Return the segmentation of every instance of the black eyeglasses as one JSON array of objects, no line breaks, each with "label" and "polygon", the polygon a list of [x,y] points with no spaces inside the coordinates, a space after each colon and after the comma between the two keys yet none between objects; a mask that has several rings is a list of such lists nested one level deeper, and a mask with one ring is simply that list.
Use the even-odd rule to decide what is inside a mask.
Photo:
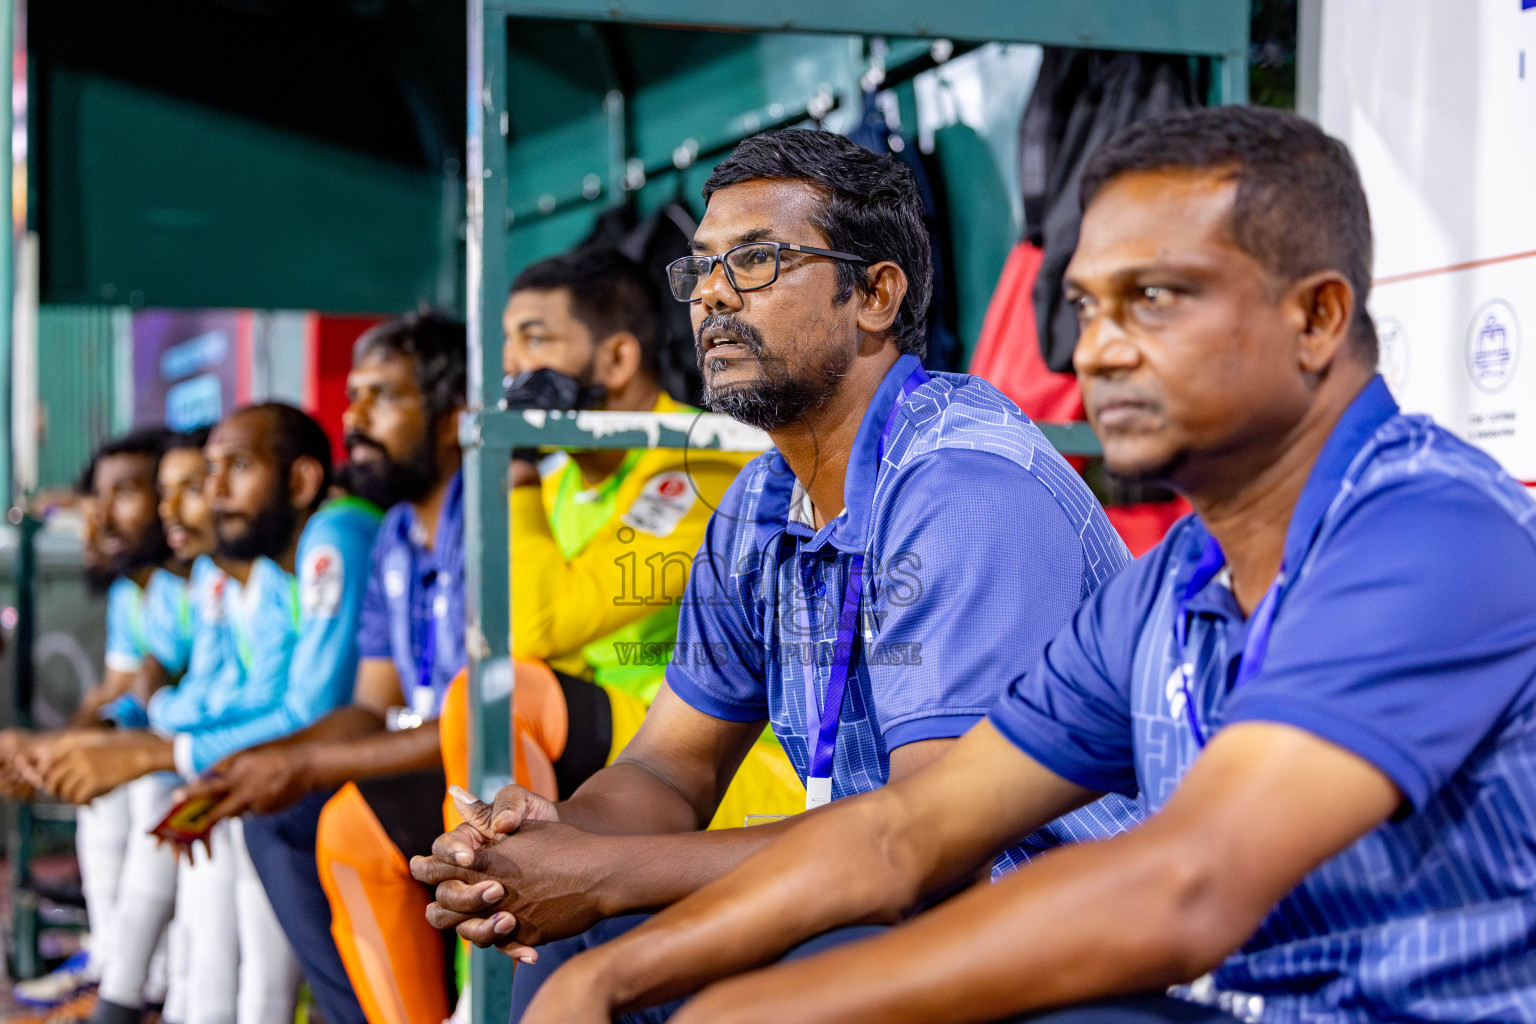
[{"label": "black eyeglasses", "polygon": [[780,242],[760,241],[739,245],[713,256],[698,255],[682,257],[668,265],[668,277],[673,297],[682,302],[695,302],[701,300],[700,289],[717,264],[722,265],[728,281],[737,292],[747,292],[766,288],[777,280],[781,267],[781,250],[820,256],[863,264],[869,261],[855,255],[831,250]]}]

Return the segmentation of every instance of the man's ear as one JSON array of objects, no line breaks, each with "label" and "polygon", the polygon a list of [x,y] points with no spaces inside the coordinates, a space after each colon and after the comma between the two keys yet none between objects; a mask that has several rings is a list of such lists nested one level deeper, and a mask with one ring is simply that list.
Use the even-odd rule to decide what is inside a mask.
[{"label": "man's ear", "polygon": [[1300,330],[1297,336],[1297,357],[1300,368],[1307,373],[1321,373],[1332,364],[1340,350],[1348,344],[1354,316],[1356,297],[1348,280],[1339,272],[1330,270],[1317,273],[1299,280],[1289,289],[1285,300],[1291,307]]},{"label": "man's ear", "polygon": [[633,379],[640,369],[642,352],[639,340],[631,332],[619,332],[605,338],[596,346],[592,378],[611,393],[621,390]]},{"label": "man's ear", "polygon": [[883,261],[865,268],[870,287],[867,292],[855,292],[855,299],[860,303],[858,321],[859,330],[872,335],[882,335],[888,332],[896,319],[908,288],[908,280],[903,270],[895,262]]},{"label": "man's ear", "polygon": [[466,408],[466,404],[461,400],[455,399],[454,404],[437,417],[434,428],[435,440],[439,448],[448,446],[459,447],[459,427],[460,415]]},{"label": "man's ear", "polygon": [[289,472],[289,490],[291,503],[295,508],[304,509],[311,508],[321,496],[320,491],[324,484],[325,472],[319,461],[310,456],[301,456],[294,461]]}]

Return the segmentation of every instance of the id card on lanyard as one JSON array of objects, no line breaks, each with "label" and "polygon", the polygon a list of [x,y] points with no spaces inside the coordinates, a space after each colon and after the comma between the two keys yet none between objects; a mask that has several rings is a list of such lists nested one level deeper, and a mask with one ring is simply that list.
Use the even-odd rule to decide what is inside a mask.
[{"label": "id card on lanyard", "polygon": [[[806,810],[830,803],[832,766],[839,723],[854,646],[859,629],[859,611],[865,558],[859,554],[852,557],[845,584],[832,660],[825,690],[826,698],[817,718],[811,746],[811,757],[806,780]],[[911,392],[930,379],[920,365],[908,376],[885,422],[877,446],[877,478],[888,438],[894,428],[897,414]],[[805,681],[807,728],[811,728],[813,715],[818,709],[815,665]]]},{"label": "id card on lanyard", "polygon": [[430,585],[428,605],[429,614],[417,667],[417,678],[411,694],[411,710],[424,721],[432,717],[437,709],[437,694],[434,679],[439,631],[447,614],[447,598],[442,582],[447,574],[440,571],[434,573]]}]

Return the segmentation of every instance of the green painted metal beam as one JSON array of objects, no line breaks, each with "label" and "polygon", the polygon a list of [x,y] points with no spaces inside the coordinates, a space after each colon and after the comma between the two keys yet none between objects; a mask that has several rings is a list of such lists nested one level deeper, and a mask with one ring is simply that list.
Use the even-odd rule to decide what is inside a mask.
[{"label": "green painted metal beam", "polygon": [[[772,443],[766,434],[721,415],[705,413],[651,414],[592,411],[575,413],[495,412],[482,414],[467,424],[464,439],[467,445],[504,455],[514,447],[542,447],[568,449],[609,449],[664,448],[754,452],[766,450]],[[1049,442],[1065,456],[1090,456],[1103,454],[1098,440],[1087,423],[1037,423]]]},{"label": "green painted metal beam", "polygon": [[940,37],[958,40],[1026,42],[1060,46],[1209,55],[1240,54],[1247,46],[1250,13],[1248,0],[1014,0],[941,4],[921,0],[765,0],[752,4],[723,4],[716,0],[488,0],[485,10],[506,16],[659,24],[680,27],[714,27],[748,31],[812,31],[845,34]]},{"label": "green painted metal beam", "polygon": [[[500,390],[500,315],[507,282],[506,224],[508,151],[500,130],[506,102],[507,37],[503,18],[487,12],[478,0],[469,0],[467,6],[466,301],[468,337],[467,426],[481,409],[493,407]],[[505,461],[482,447],[468,444],[464,451],[466,610],[469,693],[469,760],[471,789],[483,797],[511,772],[510,710],[488,684],[497,676],[509,681],[509,585],[507,549],[508,518],[504,492]],[[472,949],[470,955],[469,988],[471,1019],[477,1024],[506,1021],[510,1017],[512,972],[505,957],[495,950]]]},{"label": "green painted metal beam", "polygon": [[13,44],[16,11],[14,0],[0,0],[0,78],[7,97],[0,112],[0,139],[7,140],[5,151],[0,154],[0,196],[6,197],[5,238],[0,248],[0,395],[4,396],[0,401],[0,428],[6,441],[0,448],[0,501],[6,509],[11,508],[15,470],[15,439],[12,430],[12,397],[14,390],[12,378],[15,277],[14,231],[10,214],[13,170],[9,141],[13,131],[13,110],[9,96],[13,79]]}]

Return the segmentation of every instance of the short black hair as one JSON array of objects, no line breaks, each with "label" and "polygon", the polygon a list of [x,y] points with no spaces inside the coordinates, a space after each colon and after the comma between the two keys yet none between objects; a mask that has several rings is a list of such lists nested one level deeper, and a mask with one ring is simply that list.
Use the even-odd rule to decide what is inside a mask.
[{"label": "short black hair", "polygon": [[640,346],[642,371],[654,381],[659,375],[664,332],[659,292],[643,266],[617,249],[609,247],[584,247],[533,263],[519,273],[509,290],[509,295],[522,291],[566,290],[569,294],[572,314],[589,330],[595,342],[624,331],[634,335]]},{"label": "short black hair", "polygon": [[164,451],[169,452],[174,450],[197,449],[205,448],[211,427],[204,426],[186,431],[171,433],[167,438]]},{"label": "short black hair", "polygon": [[274,429],[267,436],[267,441],[278,465],[279,474],[286,480],[290,469],[299,458],[307,456],[317,461],[323,469],[322,483],[308,509],[313,512],[327,497],[333,477],[332,449],[330,440],[318,422],[312,417],[294,406],[279,402],[267,402],[246,407],[237,412],[263,414],[273,422]]},{"label": "short black hair", "polygon": [[353,365],[372,355],[409,357],[415,361],[419,382],[432,420],[465,404],[467,383],[467,335],[464,323],[435,310],[423,309],[380,324],[363,333],[354,344]]},{"label": "short black hair", "polygon": [[124,435],[104,441],[94,453],[83,470],[76,486],[77,492],[83,495],[90,494],[94,488],[94,473],[101,460],[108,457],[129,455],[149,458],[153,463],[152,471],[157,472],[160,458],[171,446],[169,441],[175,434],[164,426],[149,426],[137,428]]},{"label": "short black hair", "polygon": [[1252,106],[1220,106],[1186,111],[1137,123],[1104,142],[1090,157],[1083,170],[1080,193],[1084,210],[1107,183],[1126,173],[1181,169],[1223,171],[1238,182],[1229,229],[1232,240],[1270,271],[1289,283],[1325,269],[1341,272],[1354,289],[1355,307],[1351,333],[1356,352],[1374,366],[1377,356],[1377,335],[1365,304],[1371,285],[1373,246],[1368,204],[1358,170],[1346,145],[1294,113]]},{"label": "short black hair", "polygon": [[[717,190],[753,179],[802,179],[816,186],[829,197],[814,225],[826,235],[829,248],[856,255],[872,263],[891,260],[904,271],[909,286],[891,330],[900,352],[923,356],[926,346],[926,314],[932,290],[932,258],[921,197],[911,171],[895,157],[877,154],[842,136],[824,131],[791,128],[760,134],[744,140],[710,175],[702,192],[706,203]],[[858,291],[867,294],[870,288],[865,266],[837,260],[840,304]]]}]

